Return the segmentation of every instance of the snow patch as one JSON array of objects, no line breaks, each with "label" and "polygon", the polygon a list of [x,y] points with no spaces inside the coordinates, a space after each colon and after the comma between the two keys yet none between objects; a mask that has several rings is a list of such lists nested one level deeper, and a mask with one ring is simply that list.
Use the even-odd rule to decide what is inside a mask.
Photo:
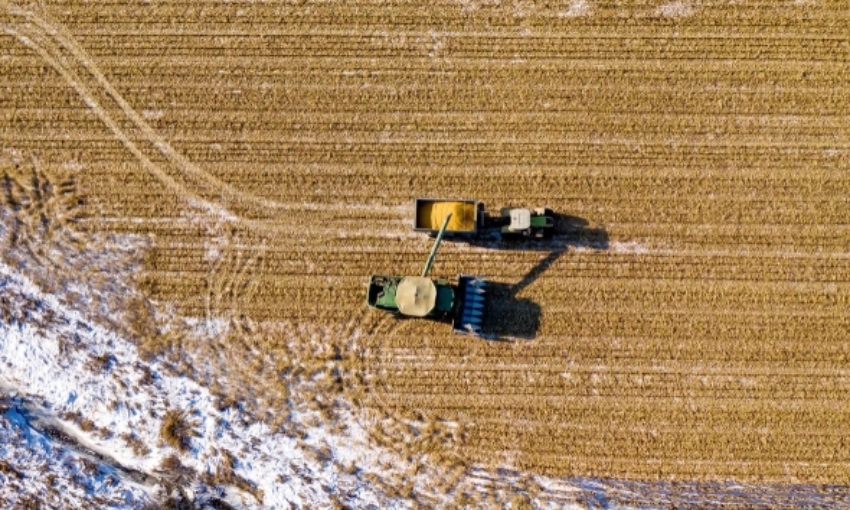
[{"label": "snow patch", "polygon": [[558,12],[558,17],[565,18],[584,17],[589,15],[591,10],[590,6],[586,0],[572,0],[566,10]]},{"label": "snow patch", "polygon": [[[347,427],[357,434],[337,438],[320,426],[307,429],[311,442],[304,444],[261,423],[249,423],[233,409],[219,410],[219,402],[206,388],[185,377],[174,375],[158,362],[142,363],[134,345],[116,333],[90,321],[78,311],[69,308],[53,295],[43,293],[36,285],[4,263],[0,263],[0,281],[12,305],[12,319],[0,325],[0,361],[6,383],[47,406],[59,417],[78,413],[90,420],[97,432],[87,434],[69,422],[63,422],[71,430],[77,430],[80,440],[98,451],[106,452],[123,467],[150,473],[157,472],[166,456],[178,455],[182,464],[198,473],[216,473],[221,467],[223,450],[231,452],[238,460],[233,472],[262,491],[263,501],[255,501],[247,495],[242,503],[251,509],[260,506],[282,508],[304,504],[329,505],[334,492],[357,494],[358,506],[383,505],[391,501],[361,481],[358,476],[341,473],[335,463],[317,464],[308,447],[328,444],[332,455],[371,471],[381,453],[367,443],[367,434],[350,415]],[[190,417],[195,433],[189,440],[190,450],[182,453],[163,443],[160,432],[166,413],[172,410],[183,411]],[[150,450],[138,455],[127,441],[132,436]],[[215,329],[223,327],[215,321],[198,324],[200,328]]]},{"label": "snow patch", "polygon": [[645,254],[650,252],[649,246],[645,244],[636,242],[612,242],[608,245],[610,250],[619,253]]},{"label": "snow patch", "polygon": [[42,507],[61,508],[90,508],[95,501],[100,508],[138,508],[154,503],[155,490],[124,479],[107,466],[62,445],[32,428],[20,411],[13,406],[0,414],[0,498],[6,508]]},{"label": "snow patch", "polygon": [[164,115],[164,111],[157,109],[146,109],[141,111],[141,114],[144,119],[154,120],[162,118]]},{"label": "snow patch", "polygon": [[82,170],[83,166],[79,161],[71,159],[73,160],[68,160],[63,163],[61,167],[62,169],[72,171],[77,171]]},{"label": "snow patch", "polygon": [[690,3],[679,1],[668,3],[657,7],[656,13],[659,15],[670,18],[683,18],[692,16],[697,11]]}]

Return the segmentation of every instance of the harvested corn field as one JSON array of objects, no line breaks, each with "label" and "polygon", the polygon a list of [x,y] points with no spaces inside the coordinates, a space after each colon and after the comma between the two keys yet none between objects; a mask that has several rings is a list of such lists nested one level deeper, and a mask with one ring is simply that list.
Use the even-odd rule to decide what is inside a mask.
[{"label": "harvested corn field", "polygon": [[[532,499],[545,494],[528,476],[639,480],[662,492],[655,483],[731,480],[748,484],[850,484],[850,49],[850,12],[843,1],[752,2],[678,1],[595,2],[403,1],[287,2],[87,2],[68,0],[28,4],[0,0],[0,146],[2,154],[5,259],[51,268],[40,280],[47,290],[81,273],[104,289],[132,287],[141,297],[103,291],[86,298],[88,311],[124,310],[116,323],[149,359],[163,359],[228,402],[238,401],[259,420],[299,438],[302,412],[337,432],[340,401],[359,417],[373,443],[438,472],[428,487],[452,497],[450,505],[523,502],[502,498],[507,486]],[[482,200],[490,212],[512,206],[552,208],[557,234],[549,241],[508,245],[486,238],[442,243],[433,275],[486,274],[491,298],[485,324],[494,341],[454,336],[447,324],[392,317],[366,307],[364,285],[370,274],[419,275],[433,241],[413,227],[439,228],[446,211],[413,212],[415,196]],[[140,266],[134,271],[61,262],[62,252],[119,246]],[[516,479],[475,492],[457,489],[471,470],[516,469]],[[434,505],[406,475],[383,482],[403,497]],[[458,230],[476,212],[451,207]],[[133,248],[109,240],[134,238]]]}]

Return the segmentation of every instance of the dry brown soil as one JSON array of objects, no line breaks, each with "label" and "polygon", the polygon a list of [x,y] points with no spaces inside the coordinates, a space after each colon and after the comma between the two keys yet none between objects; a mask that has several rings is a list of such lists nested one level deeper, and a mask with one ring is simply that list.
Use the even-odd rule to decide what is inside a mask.
[{"label": "dry brown soil", "polygon": [[[267,407],[284,406],[293,377],[316,381],[316,406],[339,394],[382,421],[373,431],[375,441],[450,464],[514,467],[528,472],[617,478],[850,483],[850,108],[850,13],[844,0],[627,2],[394,1],[260,2],[73,0],[19,5],[0,0],[0,145],[7,161],[34,161],[60,184],[73,177],[83,213],[67,226],[88,233],[150,235],[138,284],[159,311],[239,325],[211,346],[144,326],[155,312],[140,313],[133,327],[141,346],[154,355],[179,348],[205,354],[213,366],[198,377],[223,372]],[[452,335],[447,324],[394,319],[366,308],[364,283],[371,273],[418,274],[431,241],[411,231],[416,195],[482,199],[493,214],[505,206],[551,207],[567,227],[553,243],[527,247],[444,242],[433,270],[440,275],[483,274],[493,283],[489,332],[515,341],[487,341]],[[39,192],[9,163],[3,189],[9,205],[18,186]],[[19,225],[22,233],[38,231],[38,210]]]}]

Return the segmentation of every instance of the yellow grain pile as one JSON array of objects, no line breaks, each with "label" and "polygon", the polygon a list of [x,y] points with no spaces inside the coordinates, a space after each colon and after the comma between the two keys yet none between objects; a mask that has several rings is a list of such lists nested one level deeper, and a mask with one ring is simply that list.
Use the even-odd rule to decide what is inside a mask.
[{"label": "yellow grain pile", "polygon": [[417,214],[417,228],[439,229],[448,214],[453,214],[446,230],[455,231],[470,231],[474,229],[475,223],[475,204],[469,202],[444,201],[440,202],[427,202],[420,204]]}]

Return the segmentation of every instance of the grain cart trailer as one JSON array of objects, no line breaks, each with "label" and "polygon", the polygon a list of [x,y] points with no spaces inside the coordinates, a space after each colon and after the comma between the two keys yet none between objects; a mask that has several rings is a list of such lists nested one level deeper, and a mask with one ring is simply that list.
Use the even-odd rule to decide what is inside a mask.
[{"label": "grain cart trailer", "polygon": [[483,217],[481,213],[483,206],[479,201],[472,200],[439,199],[431,198],[416,198],[414,204],[414,230],[418,232],[425,232],[435,237],[438,233],[441,225],[447,215],[451,215],[450,220],[444,234],[446,237],[459,236],[468,236],[477,234]]},{"label": "grain cart trailer", "polygon": [[477,235],[498,232],[504,237],[544,238],[550,236],[554,229],[553,211],[545,208],[528,209],[524,208],[502,208],[498,216],[491,216],[486,213],[482,202],[476,200],[421,198],[416,198],[414,202],[414,230],[436,236],[439,231],[439,226],[448,213],[453,216],[444,234],[448,237],[472,237]]}]

